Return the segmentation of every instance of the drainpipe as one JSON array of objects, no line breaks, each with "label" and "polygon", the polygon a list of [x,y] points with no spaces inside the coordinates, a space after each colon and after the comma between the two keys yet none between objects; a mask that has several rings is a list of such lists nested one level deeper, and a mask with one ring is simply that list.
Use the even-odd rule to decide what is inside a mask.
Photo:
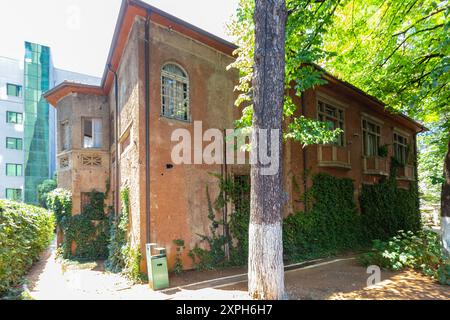
[{"label": "drainpipe", "polygon": [[146,216],[146,243],[151,243],[151,230],[150,193],[150,69],[150,22],[151,10],[147,10],[147,14],[145,26],[145,38],[144,51],[145,79],[145,148],[145,190],[146,200],[145,204]]},{"label": "drainpipe", "polygon": [[[304,206],[305,212],[308,212],[307,199],[307,179],[306,175],[307,169],[307,151],[305,146],[302,150],[303,154],[303,172],[304,178],[303,176],[304,192]],[[304,93],[306,92],[302,92],[301,97],[301,115],[305,117],[305,104]]]},{"label": "drainpipe", "polygon": [[119,165],[120,161],[119,152],[119,109],[118,96],[119,98],[118,87],[118,77],[116,71],[113,70],[110,63],[107,68],[114,74],[114,79],[115,101],[115,120],[114,118],[115,126],[115,165],[115,185],[116,191],[114,199],[115,205],[115,213],[118,217],[119,205],[119,196],[120,192],[119,187],[120,189],[119,182]]}]

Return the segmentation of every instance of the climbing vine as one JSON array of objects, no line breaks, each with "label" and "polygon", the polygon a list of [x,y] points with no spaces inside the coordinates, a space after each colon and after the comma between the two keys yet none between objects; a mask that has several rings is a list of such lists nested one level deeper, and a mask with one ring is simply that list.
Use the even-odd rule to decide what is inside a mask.
[{"label": "climbing vine", "polygon": [[374,185],[363,185],[360,199],[361,207],[362,227],[368,240],[378,239],[385,240],[396,235],[399,230],[410,231],[417,231],[421,229],[420,212],[418,198],[419,200],[417,184],[411,183],[409,189],[403,189],[398,187],[397,182],[397,169],[403,165],[392,157],[391,162],[391,170],[389,178],[385,179]]},{"label": "climbing vine", "polygon": [[141,278],[140,267],[141,255],[139,246],[132,246],[130,239],[128,237],[128,232],[130,217],[130,206],[129,187],[124,187],[120,193],[120,197],[122,204],[122,209],[119,215],[110,214],[109,225],[109,232],[108,259],[106,263],[107,269],[113,272],[121,272],[131,280],[139,282]]},{"label": "climbing vine", "polygon": [[107,217],[105,213],[105,193],[99,192],[93,190],[89,195],[89,201],[82,209],[81,215],[66,215],[60,220],[60,225],[64,233],[64,237],[62,245],[62,249],[63,257],[67,259],[90,260],[106,259],[108,255],[107,247],[108,243],[109,226],[107,222]]},{"label": "climbing vine", "polygon": [[[354,185],[351,179],[334,177],[328,174],[320,173],[310,177],[309,169],[302,178],[303,184],[307,184],[308,179],[312,179],[312,187],[301,193],[301,188],[294,177],[293,186],[300,197],[299,201],[304,202],[307,210],[290,215],[284,220],[283,233],[284,254],[287,260],[293,262],[337,254],[344,251],[367,248],[373,239],[385,239],[401,230],[420,230],[420,217],[417,188],[417,184],[411,182],[409,190],[397,187],[397,170],[402,164],[392,158],[390,177],[374,185],[363,185],[360,197],[361,213],[357,209],[354,197]],[[203,247],[196,245],[189,253],[197,269],[211,269],[236,265],[243,265],[247,262],[248,232],[250,205],[250,186],[249,181],[243,183],[237,179],[226,178],[216,175],[219,179],[220,193],[214,204],[211,200],[208,188],[205,189],[208,202],[208,217],[211,222],[209,235],[200,235],[200,242],[207,244]],[[233,209],[226,222],[216,218],[228,203]],[[222,233],[220,227],[225,227]],[[228,256],[226,248],[230,251]]]},{"label": "climbing vine", "polygon": [[185,247],[185,243],[184,240],[180,239],[175,239],[177,240],[173,240],[174,245],[175,243],[176,249],[175,263],[174,265],[173,272],[176,274],[181,274],[181,273],[183,270],[183,265],[181,256],[183,251]]},{"label": "climbing vine", "polygon": [[[344,178],[343,179],[320,173],[313,176],[313,185],[311,189],[307,191],[307,196],[310,209],[306,212],[298,212],[289,216],[284,220],[283,231],[284,254],[289,261],[297,261],[335,254],[341,251],[358,248],[360,246],[362,234],[361,234],[359,217],[355,203],[353,199],[354,195],[353,180]],[[305,199],[304,194],[300,198]]]},{"label": "climbing vine", "polygon": [[[198,235],[203,243],[207,243],[207,249],[202,248],[197,245],[188,254],[194,262],[197,269],[214,269],[220,267],[243,265],[247,262],[248,233],[250,206],[250,185],[248,180],[244,179],[236,179],[229,176],[226,178],[220,175],[213,174],[219,181],[219,186],[220,190],[217,198],[213,203],[207,186],[206,193],[208,204],[208,217],[211,222],[209,236],[203,235]],[[229,203],[232,210],[226,222],[225,220],[216,218]],[[221,233],[219,229],[221,226],[226,231]],[[242,178],[249,176],[240,176]]]}]

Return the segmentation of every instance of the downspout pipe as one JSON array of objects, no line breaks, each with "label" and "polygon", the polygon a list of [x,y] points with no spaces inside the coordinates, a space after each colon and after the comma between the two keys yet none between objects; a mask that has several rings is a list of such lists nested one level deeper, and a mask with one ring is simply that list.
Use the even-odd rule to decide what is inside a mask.
[{"label": "downspout pipe", "polygon": [[151,243],[151,220],[150,197],[150,136],[150,22],[151,10],[147,10],[147,14],[145,26],[144,60],[145,70],[144,74],[145,79],[144,84],[145,82],[145,195],[146,199],[145,203],[146,217],[146,243]]},{"label": "downspout pipe", "polygon": [[116,190],[114,199],[115,205],[115,213],[118,217],[119,205],[119,196],[120,192],[119,187],[120,189],[119,182],[119,162],[120,164],[119,147],[119,103],[118,80],[117,71],[113,70],[111,64],[108,64],[109,71],[113,73],[114,77],[115,113],[114,121],[115,125],[115,161],[115,188]]},{"label": "downspout pipe", "polygon": [[[303,156],[303,184],[305,197],[304,198],[304,209],[307,213],[309,209],[306,197],[307,191],[307,175],[306,177],[307,169],[307,165],[308,157],[306,148],[305,146],[302,150]],[[302,92],[301,97],[301,115],[305,117],[305,101],[304,96],[305,92]]]}]

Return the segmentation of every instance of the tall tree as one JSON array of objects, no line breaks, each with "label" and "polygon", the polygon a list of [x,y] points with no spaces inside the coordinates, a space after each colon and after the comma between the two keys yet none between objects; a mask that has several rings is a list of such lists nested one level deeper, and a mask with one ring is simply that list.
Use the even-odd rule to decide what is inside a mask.
[{"label": "tall tree", "polygon": [[[285,70],[285,29],[287,13],[284,0],[256,0],[254,16],[255,32],[254,77],[253,79],[254,105],[252,140],[252,156],[256,160],[251,169],[251,201],[249,235],[249,254],[248,265],[249,293],[255,299],[282,299],[284,295],[284,276],[282,230],[282,214],[284,194],[282,180],[282,167],[274,172],[267,175],[264,171],[265,166],[259,154],[263,144],[267,143],[268,149],[276,154],[271,154],[272,160],[276,156],[280,167],[282,152],[282,128]],[[267,135],[263,134],[267,129]]]},{"label": "tall tree", "polygon": [[[450,71],[450,6],[448,0],[439,1],[429,0],[353,0],[347,2],[337,10],[334,22],[334,32],[327,33],[324,38],[325,50],[336,51],[336,56],[328,56],[323,62],[329,70],[387,103],[395,111],[400,111],[423,121],[431,130],[419,139],[420,147],[419,167],[423,200],[435,200],[440,194],[439,190],[445,179],[442,168],[450,137]],[[444,234],[450,233],[446,209],[450,207],[450,197],[445,196],[443,190],[441,199],[442,225]],[[450,165],[447,160],[445,170],[448,174]]]},{"label": "tall tree", "polygon": [[[246,104],[242,117],[237,123],[238,127],[253,127],[252,136],[252,150],[258,149],[259,129],[271,129],[280,130],[275,151],[281,166],[282,144],[283,138],[300,141],[303,145],[332,142],[340,133],[340,129],[330,130],[329,124],[302,117],[294,118],[295,105],[292,101],[292,92],[299,96],[306,90],[323,82],[317,69],[304,65],[312,62],[327,54],[321,49],[322,34],[330,25],[332,14],[339,4],[339,0],[320,1],[300,0],[271,0],[240,0],[240,5],[233,20],[229,25],[229,31],[239,46],[237,60],[230,66],[239,69],[241,74],[240,82],[236,89],[241,93],[236,101],[236,105]],[[282,230],[282,213],[285,197],[282,185],[282,168],[274,175],[264,175],[260,173],[265,167],[258,161],[251,169],[251,214],[249,232],[249,292],[254,299],[281,299],[284,295],[284,280]],[[283,119],[289,124],[283,136],[281,131]]]},{"label": "tall tree", "polygon": [[450,257],[450,140],[448,146],[448,151],[445,159],[444,172],[444,178],[445,180],[443,184],[442,191],[441,201],[442,223],[442,229],[443,233],[442,234],[443,244],[444,248]]}]

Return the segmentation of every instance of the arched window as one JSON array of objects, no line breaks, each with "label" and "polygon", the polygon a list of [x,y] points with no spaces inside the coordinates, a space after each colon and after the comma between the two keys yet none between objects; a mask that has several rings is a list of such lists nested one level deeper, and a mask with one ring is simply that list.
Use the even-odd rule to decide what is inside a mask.
[{"label": "arched window", "polygon": [[184,121],[190,121],[189,98],[189,81],[186,73],[179,67],[173,64],[167,64],[162,68],[161,77],[161,87],[162,105],[161,114],[166,117]]}]

